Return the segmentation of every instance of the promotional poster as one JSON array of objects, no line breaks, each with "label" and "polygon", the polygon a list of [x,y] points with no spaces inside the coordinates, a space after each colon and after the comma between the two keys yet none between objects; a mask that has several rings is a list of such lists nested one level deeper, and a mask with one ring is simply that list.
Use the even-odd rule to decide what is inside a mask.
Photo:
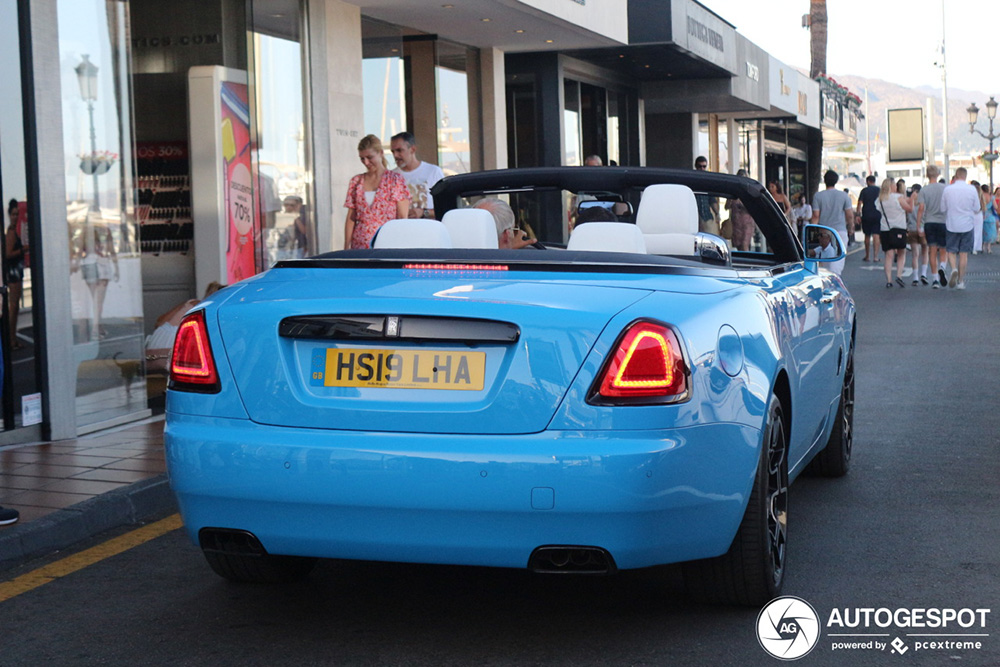
[{"label": "promotional poster", "polygon": [[226,198],[227,224],[226,274],[229,285],[256,274],[254,240],[257,235],[258,227],[253,197],[253,184],[251,164],[250,120],[248,102],[248,87],[244,84],[223,81],[220,94],[222,102],[221,127],[223,153],[224,189]]}]

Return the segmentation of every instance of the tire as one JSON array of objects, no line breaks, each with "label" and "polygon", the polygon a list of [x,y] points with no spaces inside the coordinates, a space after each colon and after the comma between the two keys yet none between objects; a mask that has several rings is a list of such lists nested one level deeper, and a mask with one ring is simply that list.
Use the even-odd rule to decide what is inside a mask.
[{"label": "tire", "polygon": [[315,568],[316,558],[267,555],[248,555],[228,554],[205,550],[203,553],[209,565],[216,574],[230,581],[241,583],[286,583],[299,580],[307,576]]},{"label": "tire", "polygon": [[855,396],[854,355],[853,345],[848,353],[847,361],[839,406],[829,440],[823,450],[817,453],[806,469],[809,474],[826,477],[842,477],[849,471],[853,444],[853,429]]},{"label": "tire", "polygon": [[787,542],[788,472],[786,432],[780,400],[772,395],[768,409],[768,417],[753,487],[743,518],[729,550],[719,557],[686,563],[683,568],[686,590],[695,601],[759,607],[779,595],[784,581]]}]

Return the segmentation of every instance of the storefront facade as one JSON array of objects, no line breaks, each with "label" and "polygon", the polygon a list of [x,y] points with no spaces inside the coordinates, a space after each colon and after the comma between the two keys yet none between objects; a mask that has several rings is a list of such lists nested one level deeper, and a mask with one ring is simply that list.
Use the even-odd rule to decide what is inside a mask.
[{"label": "storefront facade", "polygon": [[6,308],[2,338],[4,379],[0,444],[68,438],[149,415],[148,397],[162,396],[164,379],[145,346],[161,314],[202,293],[211,282],[230,283],[266,269],[276,261],[342,247],[344,203],[348,179],[361,170],[356,144],[367,133],[378,134],[387,146],[392,135],[406,129],[418,137],[419,157],[452,173],[507,166],[505,52],[612,46],[627,40],[627,0],[588,5],[570,0],[529,0],[502,4],[481,0],[460,3],[316,0],[184,0],[168,3],[157,0],[4,0],[0,5],[3,54],[0,76],[11,93],[0,104],[0,196],[13,204],[8,222],[26,249],[23,271],[15,260],[7,284],[18,312]]}]

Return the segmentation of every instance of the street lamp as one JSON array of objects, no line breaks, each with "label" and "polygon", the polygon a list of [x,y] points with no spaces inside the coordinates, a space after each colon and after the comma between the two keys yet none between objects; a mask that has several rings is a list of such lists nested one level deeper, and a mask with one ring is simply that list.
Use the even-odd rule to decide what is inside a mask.
[{"label": "street lamp", "polygon": [[998,103],[992,95],[986,105],[987,114],[989,122],[989,133],[985,134],[975,129],[978,117],[979,110],[974,101],[967,109],[967,113],[969,114],[970,134],[974,133],[978,134],[989,141],[989,151],[984,157],[989,163],[990,193],[993,194],[993,163],[998,157],[993,145],[994,140],[1000,136],[993,133],[993,124],[996,117]]},{"label": "street lamp", "polygon": [[75,69],[78,79],[81,97],[87,104],[89,115],[91,150],[90,160],[92,168],[94,195],[92,210],[100,216],[100,210],[98,172],[94,165],[97,157],[96,142],[96,133],[94,121],[94,104],[97,99],[97,77],[98,67],[89,61],[89,55],[84,53],[82,62]]}]

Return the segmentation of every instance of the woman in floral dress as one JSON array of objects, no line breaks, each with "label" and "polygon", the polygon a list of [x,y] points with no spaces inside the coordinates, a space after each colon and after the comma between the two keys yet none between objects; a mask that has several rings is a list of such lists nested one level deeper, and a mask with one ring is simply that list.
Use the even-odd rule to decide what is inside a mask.
[{"label": "woman in floral dress", "polygon": [[388,170],[383,148],[379,138],[374,135],[366,135],[358,145],[359,158],[367,171],[351,178],[344,205],[348,210],[345,222],[345,249],[368,249],[375,234],[381,226],[390,220],[407,218],[410,202],[409,190],[405,180],[401,174]]}]

